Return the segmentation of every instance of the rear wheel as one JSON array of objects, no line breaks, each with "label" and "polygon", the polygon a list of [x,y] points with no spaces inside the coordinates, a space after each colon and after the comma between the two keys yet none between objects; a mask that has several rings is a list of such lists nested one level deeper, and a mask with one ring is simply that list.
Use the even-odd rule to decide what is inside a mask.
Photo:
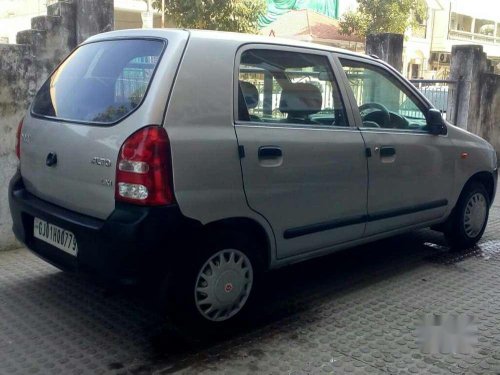
[{"label": "rear wheel", "polygon": [[253,268],[250,260],[242,251],[235,249],[230,248],[221,250],[210,256],[202,266],[195,280],[194,295],[195,304],[202,317],[209,321],[216,322],[223,322],[230,319],[241,311],[244,307],[247,301],[251,291],[253,283]]},{"label": "rear wheel", "polygon": [[445,235],[452,248],[457,250],[466,248],[475,245],[482,236],[487,225],[490,202],[489,196],[483,184],[476,182],[469,183],[462,193],[449,221],[445,227]]},{"label": "rear wheel", "polygon": [[172,273],[170,278],[165,302],[169,313],[175,323],[182,331],[195,336],[205,336],[220,332],[238,323],[246,313],[253,300],[256,280],[260,273],[260,265],[257,254],[258,250],[251,239],[245,233],[237,232],[212,235],[205,249],[195,250],[193,256],[187,256]]}]

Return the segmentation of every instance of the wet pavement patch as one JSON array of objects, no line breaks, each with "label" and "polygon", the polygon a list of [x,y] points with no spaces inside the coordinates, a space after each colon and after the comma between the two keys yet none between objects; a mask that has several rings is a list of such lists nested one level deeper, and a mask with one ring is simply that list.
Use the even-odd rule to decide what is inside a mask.
[{"label": "wet pavement patch", "polygon": [[425,242],[423,245],[437,251],[438,252],[425,258],[428,261],[440,264],[449,265],[461,262],[471,257],[477,257],[485,260],[489,260],[496,255],[500,254],[500,240],[490,240],[488,241],[484,241],[470,248],[461,250],[454,250],[446,246],[439,245],[431,242]]}]

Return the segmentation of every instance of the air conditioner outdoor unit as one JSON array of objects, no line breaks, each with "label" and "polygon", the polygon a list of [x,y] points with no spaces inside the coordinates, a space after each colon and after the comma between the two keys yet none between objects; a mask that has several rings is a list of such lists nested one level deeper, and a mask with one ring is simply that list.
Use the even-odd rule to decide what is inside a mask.
[{"label": "air conditioner outdoor unit", "polygon": [[450,54],[448,53],[439,53],[439,63],[444,63],[449,64],[450,62]]}]

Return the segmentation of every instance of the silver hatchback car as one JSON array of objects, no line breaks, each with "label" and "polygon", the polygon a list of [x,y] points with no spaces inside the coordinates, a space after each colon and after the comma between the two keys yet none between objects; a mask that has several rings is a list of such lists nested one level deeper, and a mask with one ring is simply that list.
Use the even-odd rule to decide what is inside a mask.
[{"label": "silver hatchback car", "polygon": [[492,146],[481,138],[445,122],[429,101],[394,69],[378,59],[320,45],[241,34],[179,30],[127,30],[102,34],[88,39],[58,66],[37,94],[18,131],[17,144],[20,168],[10,185],[10,205],[16,237],[39,256],[61,268],[88,271],[115,280],[132,281],[145,274],[165,280],[165,301],[172,316],[199,326],[217,328],[238,320],[249,306],[257,280],[264,271],[418,228],[431,227],[442,230],[455,249],[470,246],[482,237],[497,184],[497,158]]}]

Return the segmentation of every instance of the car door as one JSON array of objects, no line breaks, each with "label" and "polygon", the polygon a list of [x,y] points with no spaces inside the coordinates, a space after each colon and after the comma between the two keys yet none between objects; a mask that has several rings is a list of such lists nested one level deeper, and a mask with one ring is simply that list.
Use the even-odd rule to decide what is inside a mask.
[{"label": "car door", "polygon": [[429,133],[426,120],[427,111],[430,107],[407,82],[385,65],[368,59],[340,55],[339,61],[345,73],[344,81],[349,88],[357,123],[366,144],[367,152],[371,155],[368,159],[369,180],[368,197],[368,219],[365,236],[368,236],[413,225],[435,221],[445,214],[449,203],[447,199],[451,193],[454,173],[452,144],[446,134],[434,135]]},{"label": "car door", "polygon": [[345,88],[340,89],[336,77],[340,72],[332,69],[333,56],[321,51],[269,45],[247,45],[238,52],[235,76],[235,128],[240,149],[241,164],[244,187],[249,206],[268,220],[275,234],[278,258],[296,256],[362,237],[364,231],[367,199],[367,169],[363,140],[359,131],[352,125],[353,117],[343,104],[342,95]]}]

